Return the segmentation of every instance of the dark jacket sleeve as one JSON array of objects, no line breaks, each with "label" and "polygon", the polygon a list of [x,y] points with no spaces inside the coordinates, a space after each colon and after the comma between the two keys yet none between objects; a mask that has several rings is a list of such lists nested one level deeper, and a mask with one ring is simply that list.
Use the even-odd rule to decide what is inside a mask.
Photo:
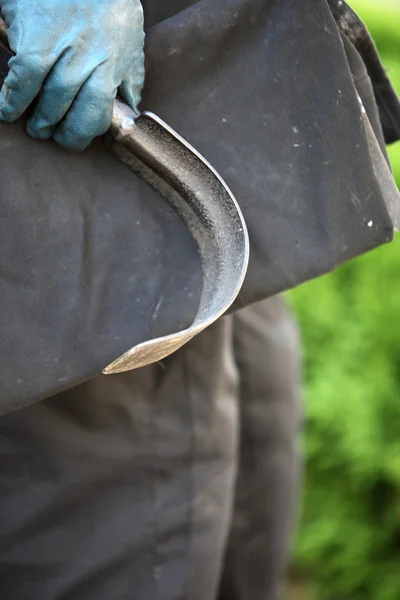
[{"label": "dark jacket sleeve", "polygon": [[[355,70],[368,68],[360,52],[340,26],[327,0],[236,0],[187,2],[193,5],[151,26],[147,33],[147,76],[142,107],[157,113],[207,157],[231,187],[243,211],[250,233],[251,257],[248,275],[235,307],[250,304],[329,271],[348,260],[392,239],[400,200],[384,152],[382,117],[367,73],[367,86],[356,82]],[[138,342],[183,328],[194,317],[201,288],[201,274],[196,248],[185,227],[165,201],[107,153],[101,140],[79,157],[64,153],[51,142],[31,141],[21,124],[0,126],[0,411],[4,412],[52,395],[99,374],[106,365]],[[385,124],[385,137],[394,137]],[[398,106],[393,92],[391,102]]]},{"label": "dark jacket sleeve", "polygon": [[[343,35],[346,51],[356,84],[368,79],[373,91],[372,95],[376,102],[383,131],[385,141],[388,145],[400,139],[400,101],[381,62],[375,45],[365,25],[347,3],[341,0],[328,0],[331,11],[339,28]],[[355,53],[348,49],[350,44],[359,55],[358,66],[356,64]]]}]

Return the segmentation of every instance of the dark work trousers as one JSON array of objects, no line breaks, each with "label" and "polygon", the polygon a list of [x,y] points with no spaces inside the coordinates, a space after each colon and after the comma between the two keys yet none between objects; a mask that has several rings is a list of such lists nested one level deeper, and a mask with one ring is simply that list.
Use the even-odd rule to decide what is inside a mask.
[{"label": "dark work trousers", "polygon": [[230,528],[230,539],[225,558],[225,566],[221,589],[220,600],[263,600],[279,598],[288,554],[288,544],[290,540],[295,512],[301,461],[298,449],[298,431],[300,420],[299,346],[296,327],[281,297],[276,297],[237,313],[234,319],[234,353],[239,375],[239,417],[238,468],[234,500],[234,511]]},{"label": "dark work trousers", "polygon": [[2,598],[9,600],[208,600],[276,600],[280,595],[298,483],[299,359],[296,327],[279,296],[221,319],[165,362],[133,372],[111,377],[99,377],[48,400],[0,418],[0,515],[0,583]]}]

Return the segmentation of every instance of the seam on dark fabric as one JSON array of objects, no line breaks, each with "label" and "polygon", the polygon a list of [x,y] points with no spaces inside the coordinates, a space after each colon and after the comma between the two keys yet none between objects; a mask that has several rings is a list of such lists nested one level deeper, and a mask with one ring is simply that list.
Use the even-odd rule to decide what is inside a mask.
[{"label": "seam on dark fabric", "polygon": [[[382,133],[385,139],[386,144],[391,143],[386,139],[388,132],[383,132],[382,114],[383,114],[398,138],[400,139],[400,124],[394,115],[386,100],[384,92],[381,94],[380,87],[385,85],[384,81],[382,84],[377,83],[374,85],[368,72],[365,76],[358,78],[353,78],[356,87],[366,81],[370,82],[377,109],[380,117],[380,125],[382,129]],[[357,89],[358,90],[361,97],[361,92]],[[362,59],[361,54],[360,57]]]},{"label": "seam on dark fabric", "polygon": [[368,73],[358,78],[353,77],[354,83],[357,85],[364,82],[368,80],[371,81],[369,74]]},{"label": "seam on dark fabric", "polygon": [[[237,348],[241,345],[240,340],[240,328],[243,326],[239,315],[233,315],[231,326],[231,345],[232,357],[236,370],[237,376],[236,403],[237,407],[236,442],[235,473],[231,511],[231,516],[224,556],[224,566],[231,553],[231,562],[234,567],[237,562],[237,546],[235,542],[236,535],[235,522],[235,517],[238,512],[238,493],[241,481],[241,472],[243,459],[242,455],[243,441],[243,401],[245,384],[242,376],[243,370],[243,361],[237,355]],[[236,569],[233,567],[233,572],[229,574],[232,578],[231,588],[236,595],[238,592],[240,582],[239,582]]]},{"label": "seam on dark fabric", "polygon": [[151,541],[149,551],[150,557],[151,579],[153,586],[155,595],[151,600],[156,600],[160,597],[157,573],[160,566],[160,557],[158,551],[158,541],[159,535],[157,501],[157,494],[156,492],[157,482],[154,476],[154,465],[158,464],[157,457],[157,450],[154,433],[154,425],[156,421],[155,416],[155,400],[154,391],[153,389],[149,400],[150,402],[148,422],[148,438],[147,442],[149,449],[149,466],[148,471],[149,477],[148,479],[150,504],[151,508],[149,521],[150,527],[150,537]]},{"label": "seam on dark fabric", "polygon": [[193,548],[193,541],[195,526],[195,512],[194,505],[195,485],[194,466],[196,454],[196,448],[195,427],[194,420],[195,418],[193,402],[192,389],[190,378],[190,372],[189,361],[187,355],[191,349],[187,346],[182,352],[183,381],[189,407],[191,443],[191,450],[188,461],[188,478],[189,484],[188,497],[188,515],[187,538],[187,553],[189,566],[184,593],[184,599],[190,600],[190,567]]}]

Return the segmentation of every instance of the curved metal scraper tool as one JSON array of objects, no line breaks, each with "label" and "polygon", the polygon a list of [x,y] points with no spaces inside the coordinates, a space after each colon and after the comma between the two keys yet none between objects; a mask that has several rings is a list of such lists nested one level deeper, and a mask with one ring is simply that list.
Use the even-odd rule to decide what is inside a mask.
[{"label": "curved metal scraper tool", "polygon": [[[185,222],[197,244],[202,265],[203,289],[197,314],[190,327],[176,333],[144,342],[130,349],[103,370],[106,375],[135,369],[161,360],[181,347],[191,339],[218,319],[231,305],[239,293],[246,273],[249,256],[249,244],[246,224],[236,201],[226,184],[206,160],[192,147],[158,117],[150,113],[143,113],[138,116],[120,100],[114,102],[113,120],[108,134],[112,137],[111,149],[118,158],[165,197]],[[7,38],[7,27],[0,17],[0,43],[11,52]]]}]

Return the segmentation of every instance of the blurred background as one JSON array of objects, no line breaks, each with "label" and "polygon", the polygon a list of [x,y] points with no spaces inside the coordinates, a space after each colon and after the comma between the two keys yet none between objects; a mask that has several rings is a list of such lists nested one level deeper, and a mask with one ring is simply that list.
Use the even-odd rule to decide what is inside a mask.
[{"label": "blurred background", "polygon": [[[300,323],[304,347],[306,435],[303,443],[307,466],[299,530],[295,546],[295,559],[290,578],[289,600],[400,600],[400,233],[396,241],[346,265],[334,273],[307,284],[290,293],[288,297]],[[351,5],[368,25],[380,52],[383,63],[400,95],[400,0],[348,0]],[[400,143],[389,149],[397,183],[400,187]]]}]

